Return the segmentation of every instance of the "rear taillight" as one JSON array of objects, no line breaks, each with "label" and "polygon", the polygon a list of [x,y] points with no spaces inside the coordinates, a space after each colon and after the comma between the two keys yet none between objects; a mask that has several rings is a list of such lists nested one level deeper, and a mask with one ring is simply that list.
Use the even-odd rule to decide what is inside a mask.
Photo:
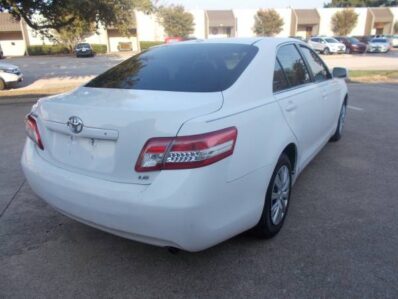
[{"label": "rear taillight", "polygon": [[32,115],[29,114],[25,119],[25,129],[28,136],[33,142],[37,144],[38,147],[42,150],[44,150],[44,147],[41,138],[38,128],[37,123],[35,119]]},{"label": "rear taillight", "polygon": [[164,138],[153,138],[147,141],[143,148],[134,169],[138,172],[172,169],[181,169],[196,168],[206,166],[221,160],[233,154],[237,136],[237,130],[234,126],[218,131],[199,135]]}]

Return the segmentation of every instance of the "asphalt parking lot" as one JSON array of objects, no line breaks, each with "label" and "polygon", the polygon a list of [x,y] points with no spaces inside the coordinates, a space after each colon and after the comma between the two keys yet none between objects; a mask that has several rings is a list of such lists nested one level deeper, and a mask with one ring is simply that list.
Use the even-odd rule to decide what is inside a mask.
[{"label": "asphalt parking lot", "polygon": [[122,61],[133,54],[127,53],[122,54],[98,55],[92,58],[77,58],[73,56],[41,56],[19,57],[13,57],[0,61],[10,63],[18,66],[22,71],[24,75],[24,81],[18,86],[23,87],[28,85],[39,79],[45,79],[57,77],[79,77],[94,76],[103,72]]},{"label": "asphalt parking lot", "polygon": [[375,85],[351,84],[348,115],[344,137],[340,142],[328,144],[302,174],[294,187],[288,218],[282,231],[276,238],[267,241],[257,240],[245,233],[203,252],[193,254],[184,252],[174,255],[163,249],[120,238],[91,228],[69,219],[56,212],[33,194],[23,177],[19,164],[19,160],[25,137],[23,119],[31,104],[0,104],[0,243],[0,298],[106,297],[151,298],[240,298],[244,297],[261,298],[398,298],[398,155],[398,85],[379,84]]}]

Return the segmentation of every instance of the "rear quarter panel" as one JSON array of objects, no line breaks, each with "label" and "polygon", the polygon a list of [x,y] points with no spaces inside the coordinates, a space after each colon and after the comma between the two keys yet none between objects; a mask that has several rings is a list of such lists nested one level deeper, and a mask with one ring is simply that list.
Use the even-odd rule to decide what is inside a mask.
[{"label": "rear quarter panel", "polygon": [[182,136],[214,131],[229,127],[236,127],[238,131],[238,135],[233,155],[227,158],[229,161],[227,168],[227,181],[229,182],[240,178],[250,173],[265,167],[269,167],[274,168],[280,155],[286,146],[290,143],[295,143],[295,139],[290,129],[287,125],[277,102],[273,101],[265,104],[260,102],[255,105],[243,105],[234,109],[223,109],[222,112],[209,115],[208,116],[194,119],[184,124],[178,134]]}]

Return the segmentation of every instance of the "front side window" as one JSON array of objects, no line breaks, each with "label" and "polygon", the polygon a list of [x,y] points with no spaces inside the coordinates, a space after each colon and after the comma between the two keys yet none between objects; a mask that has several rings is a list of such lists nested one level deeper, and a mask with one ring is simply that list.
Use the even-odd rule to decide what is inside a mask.
[{"label": "front side window", "polygon": [[290,86],[293,87],[308,83],[311,81],[309,73],[305,64],[301,56],[296,47],[292,44],[286,45],[279,48],[277,55],[277,57],[281,65],[288,80]]},{"label": "front side window", "polygon": [[312,50],[304,46],[300,46],[303,54],[313,74],[315,82],[320,82],[328,79],[331,78],[329,71],[328,71],[323,62],[317,54]]},{"label": "front side window", "polygon": [[150,90],[169,91],[192,92],[213,92],[222,91],[230,87],[239,78],[258,52],[258,48],[252,45],[241,44],[211,43],[195,43],[156,47],[130,58],[118,65],[95,78],[85,85],[86,87],[124,89]]}]

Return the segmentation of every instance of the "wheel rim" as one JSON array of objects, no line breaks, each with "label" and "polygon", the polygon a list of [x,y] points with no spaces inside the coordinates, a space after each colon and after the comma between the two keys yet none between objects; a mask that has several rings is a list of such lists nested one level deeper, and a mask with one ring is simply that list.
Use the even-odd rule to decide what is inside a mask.
[{"label": "wheel rim", "polygon": [[273,225],[279,225],[283,219],[286,213],[289,198],[290,190],[290,176],[288,167],[284,164],[278,171],[275,177],[274,182],[272,189],[271,202],[271,220]]},{"label": "wheel rim", "polygon": [[344,127],[346,112],[346,105],[343,105],[340,113],[339,122],[339,132],[341,133]]}]

